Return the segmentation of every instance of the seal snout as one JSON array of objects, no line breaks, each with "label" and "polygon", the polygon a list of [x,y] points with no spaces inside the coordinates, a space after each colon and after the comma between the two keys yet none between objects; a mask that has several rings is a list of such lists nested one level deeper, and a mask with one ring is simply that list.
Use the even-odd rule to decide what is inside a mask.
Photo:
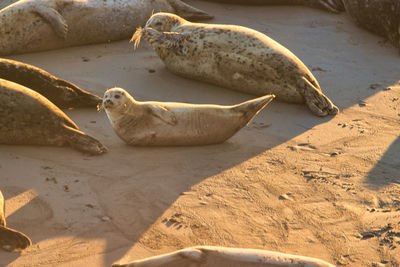
[{"label": "seal snout", "polygon": [[103,107],[105,108],[109,108],[114,106],[114,104],[112,100],[108,98],[109,99],[104,99],[103,102]]}]

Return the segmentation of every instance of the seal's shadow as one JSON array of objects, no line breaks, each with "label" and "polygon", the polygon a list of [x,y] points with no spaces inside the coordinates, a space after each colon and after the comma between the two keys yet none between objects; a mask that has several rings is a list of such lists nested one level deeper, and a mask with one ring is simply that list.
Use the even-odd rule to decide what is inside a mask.
[{"label": "seal's shadow", "polygon": [[377,188],[388,185],[392,183],[400,184],[400,170],[399,172],[400,164],[400,160],[399,156],[400,150],[400,137],[398,137],[391,145],[387,150],[379,161],[369,173],[366,179],[366,183],[370,184],[372,186]]}]

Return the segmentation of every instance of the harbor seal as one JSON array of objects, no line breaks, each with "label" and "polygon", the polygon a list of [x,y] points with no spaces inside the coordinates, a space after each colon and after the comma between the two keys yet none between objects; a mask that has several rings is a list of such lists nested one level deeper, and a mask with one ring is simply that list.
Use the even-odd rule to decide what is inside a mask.
[{"label": "harbor seal", "polygon": [[22,250],[28,247],[32,244],[31,240],[24,234],[16,230],[6,227],[5,208],[5,203],[3,195],[0,189],[0,247],[5,250],[10,251],[17,251]]},{"label": "harbor seal", "polygon": [[320,9],[335,13],[338,13],[344,10],[342,5],[341,0],[205,0],[208,1],[226,3],[230,4],[253,5],[302,5]]},{"label": "harbor seal", "polygon": [[100,155],[108,150],[99,141],[79,130],[75,123],[60,110],[60,109],[47,99],[38,93],[28,88],[10,81],[0,79],[0,144],[23,145],[48,145],[61,146],[68,145],[80,151],[94,155]]},{"label": "harbor seal", "polygon": [[131,40],[137,46],[142,37],[148,42],[163,61],[168,69],[174,73],[185,77],[207,82],[231,89],[260,96],[268,94],[274,94],[278,100],[294,103],[306,103],[309,108],[315,115],[324,116],[337,113],[338,109],[322,92],[317,80],[303,63],[289,50],[262,33],[245,27],[233,25],[191,23],[176,15],[162,12],[153,15],[146,24],[145,28],[137,30]]},{"label": "harbor seal", "polygon": [[212,17],[200,10],[190,6],[178,0],[106,0],[102,1],[94,0],[21,0],[0,10],[0,55],[6,55],[48,50],[71,46],[108,42],[128,38],[132,35],[136,28],[144,25],[146,21],[154,11],[165,11],[179,14],[184,17],[194,19],[208,19]]},{"label": "harbor seal", "polygon": [[126,264],[120,264],[116,263],[111,266],[116,267],[168,267],[185,266],[208,267],[256,267],[301,267],[334,267],[334,265],[319,259],[264,250],[256,249],[231,248],[210,246],[198,246],[180,250],[170,253],[139,260]]},{"label": "harbor seal", "polygon": [[102,101],[101,97],[90,93],[65,80],[58,78],[43,70],[34,66],[17,61],[6,59],[0,59],[0,78],[20,84],[37,92],[44,96],[60,108],[96,107]]},{"label": "harbor seal", "polygon": [[257,113],[273,100],[274,96],[269,95],[252,100],[233,106],[205,105],[165,102],[141,102],[137,101],[127,92],[123,89],[119,88],[111,88],[105,92],[103,99],[103,106],[112,125],[116,133],[122,140],[131,145],[142,146],[166,146],[199,145],[215,144],[223,142],[232,136],[243,127],[248,124]]},{"label": "harbor seal", "polygon": [[361,27],[373,33],[385,38],[400,51],[400,0],[342,0],[346,11],[355,22]]}]

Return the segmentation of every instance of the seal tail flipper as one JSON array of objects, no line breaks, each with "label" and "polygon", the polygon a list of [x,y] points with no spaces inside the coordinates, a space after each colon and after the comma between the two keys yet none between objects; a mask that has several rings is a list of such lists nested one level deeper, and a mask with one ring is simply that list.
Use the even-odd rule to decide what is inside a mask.
[{"label": "seal tail flipper", "polygon": [[19,251],[25,249],[31,245],[32,243],[29,237],[28,237],[24,234],[20,232],[10,228],[0,226],[0,242],[1,248],[5,250],[10,252],[15,251]]},{"label": "seal tail flipper", "polygon": [[93,155],[99,155],[104,153],[107,152],[107,148],[96,139],[88,135],[77,129],[75,129],[66,125],[63,126],[69,131],[68,132],[68,136],[67,143],[73,148],[79,151]]},{"label": "seal tail flipper", "polygon": [[214,17],[213,16],[199,9],[193,7],[179,0],[167,0],[169,4],[173,7],[177,15],[181,16],[185,19],[194,20],[206,20],[211,19]]},{"label": "seal tail flipper", "polygon": [[77,102],[75,98],[71,103],[70,107],[95,107],[102,102],[102,98],[80,88],[74,84],[64,80],[60,79],[57,80],[57,85],[63,87],[69,88],[73,90],[78,96],[78,100]]},{"label": "seal tail flipper", "polygon": [[303,82],[302,89],[302,94],[309,109],[316,115],[322,117],[329,115],[336,115],[339,111],[338,107],[335,106],[328,97],[323,94],[320,88],[318,88],[311,83],[306,77],[302,77]]},{"label": "seal tail flipper", "polygon": [[34,6],[34,12],[41,16],[44,19],[48,22],[56,34],[61,38],[66,39],[68,30],[68,26],[65,20],[61,14],[56,10],[53,8],[45,6],[39,5],[41,6]]},{"label": "seal tail flipper", "polygon": [[311,7],[322,9],[333,13],[340,13],[340,12],[345,10],[344,7],[342,0],[313,0],[308,2],[305,4]]},{"label": "seal tail flipper", "polygon": [[244,125],[245,125],[249,124],[254,117],[266,106],[275,98],[275,95],[267,95],[265,96],[250,100],[234,106],[233,109],[239,112],[243,113],[243,119]]}]

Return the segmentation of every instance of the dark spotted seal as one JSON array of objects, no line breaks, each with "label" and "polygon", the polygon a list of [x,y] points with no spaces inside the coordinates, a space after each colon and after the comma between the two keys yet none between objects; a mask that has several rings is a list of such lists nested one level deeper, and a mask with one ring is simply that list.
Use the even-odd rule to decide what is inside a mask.
[{"label": "dark spotted seal", "polygon": [[230,4],[253,5],[304,5],[309,7],[322,9],[327,11],[336,13],[340,12],[344,10],[342,5],[341,0],[206,0],[208,1],[226,3]]},{"label": "dark spotted seal", "polygon": [[141,36],[148,41],[166,65],[173,73],[222,86],[227,88],[257,95],[275,94],[278,100],[294,103],[300,103],[305,102],[311,111],[318,116],[325,116],[338,113],[338,109],[322,92],[318,82],[308,69],[292,52],[262,33],[245,27],[228,25],[191,23],[176,15],[168,13],[157,13],[150,18],[144,29],[138,29],[132,39],[137,46]]},{"label": "dark spotted seal", "polygon": [[400,51],[400,0],[341,0],[345,7],[346,11],[359,26],[371,32],[384,37]]},{"label": "dark spotted seal", "polygon": [[101,102],[101,98],[81,89],[75,85],[69,82],[56,77],[41,69],[31,65],[16,61],[7,59],[0,59],[0,78],[18,83],[31,89],[43,95],[60,108],[96,107]]},{"label": "dark spotted seal", "polygon": [[197,246],[183,249],[166,254],[135,261],[127,264],[120,264],[116,263],[111,266],[116,267],[170,267],[185,266],[208,267],[267,267],[334,267],[334,265],[319,259],[276,252],[257,249],[251,249],[233,248],[209,246]]},{"label": "dark spotted seal", "polygon": [[165,11],[179,14],[184,17],[194,19],[207,19],[211,16],[178,0],[99,0],[21,0],[0,10],[0,55],[5,55],[47,50],[71,46],[107,42],[131,37],[137,27],[142,26],[154,11]]},{"label": "dark spotted seal", "polygon": [[91,154],[96,155],[104,153],[107,149],[97,140],[79,130],[75,123],[69,118],[56,106],[47,99],[38,93],[24,86],[6,80],[0,79],[0,144],[23,145],[48,145],[61,146],[68,145],[80,151]]},{"label": "dark spotted seal", "polygon": [[3,195],[0,189],[0,248],[9,251],[17,251],[25,249],[31,245],[31,240],[24,234],[16,230],[6,227],[5,208],[5,203]]},{"label": "dark spotted seal", "polygon": [[103,98],[103,106],[112,125],[118,136],[127,143],[131,145],[143,146],[156,145],[167,146],[190,145],[203,145],[220,143],[225,141],[250,122],[257,113],[273,100],[274,96],[270,95],[251,100],[234,106],[204,105],[180,103],[162,102],[141,102],[137,101],[127,92],[120,88],[113,88],[106,91]]}]

